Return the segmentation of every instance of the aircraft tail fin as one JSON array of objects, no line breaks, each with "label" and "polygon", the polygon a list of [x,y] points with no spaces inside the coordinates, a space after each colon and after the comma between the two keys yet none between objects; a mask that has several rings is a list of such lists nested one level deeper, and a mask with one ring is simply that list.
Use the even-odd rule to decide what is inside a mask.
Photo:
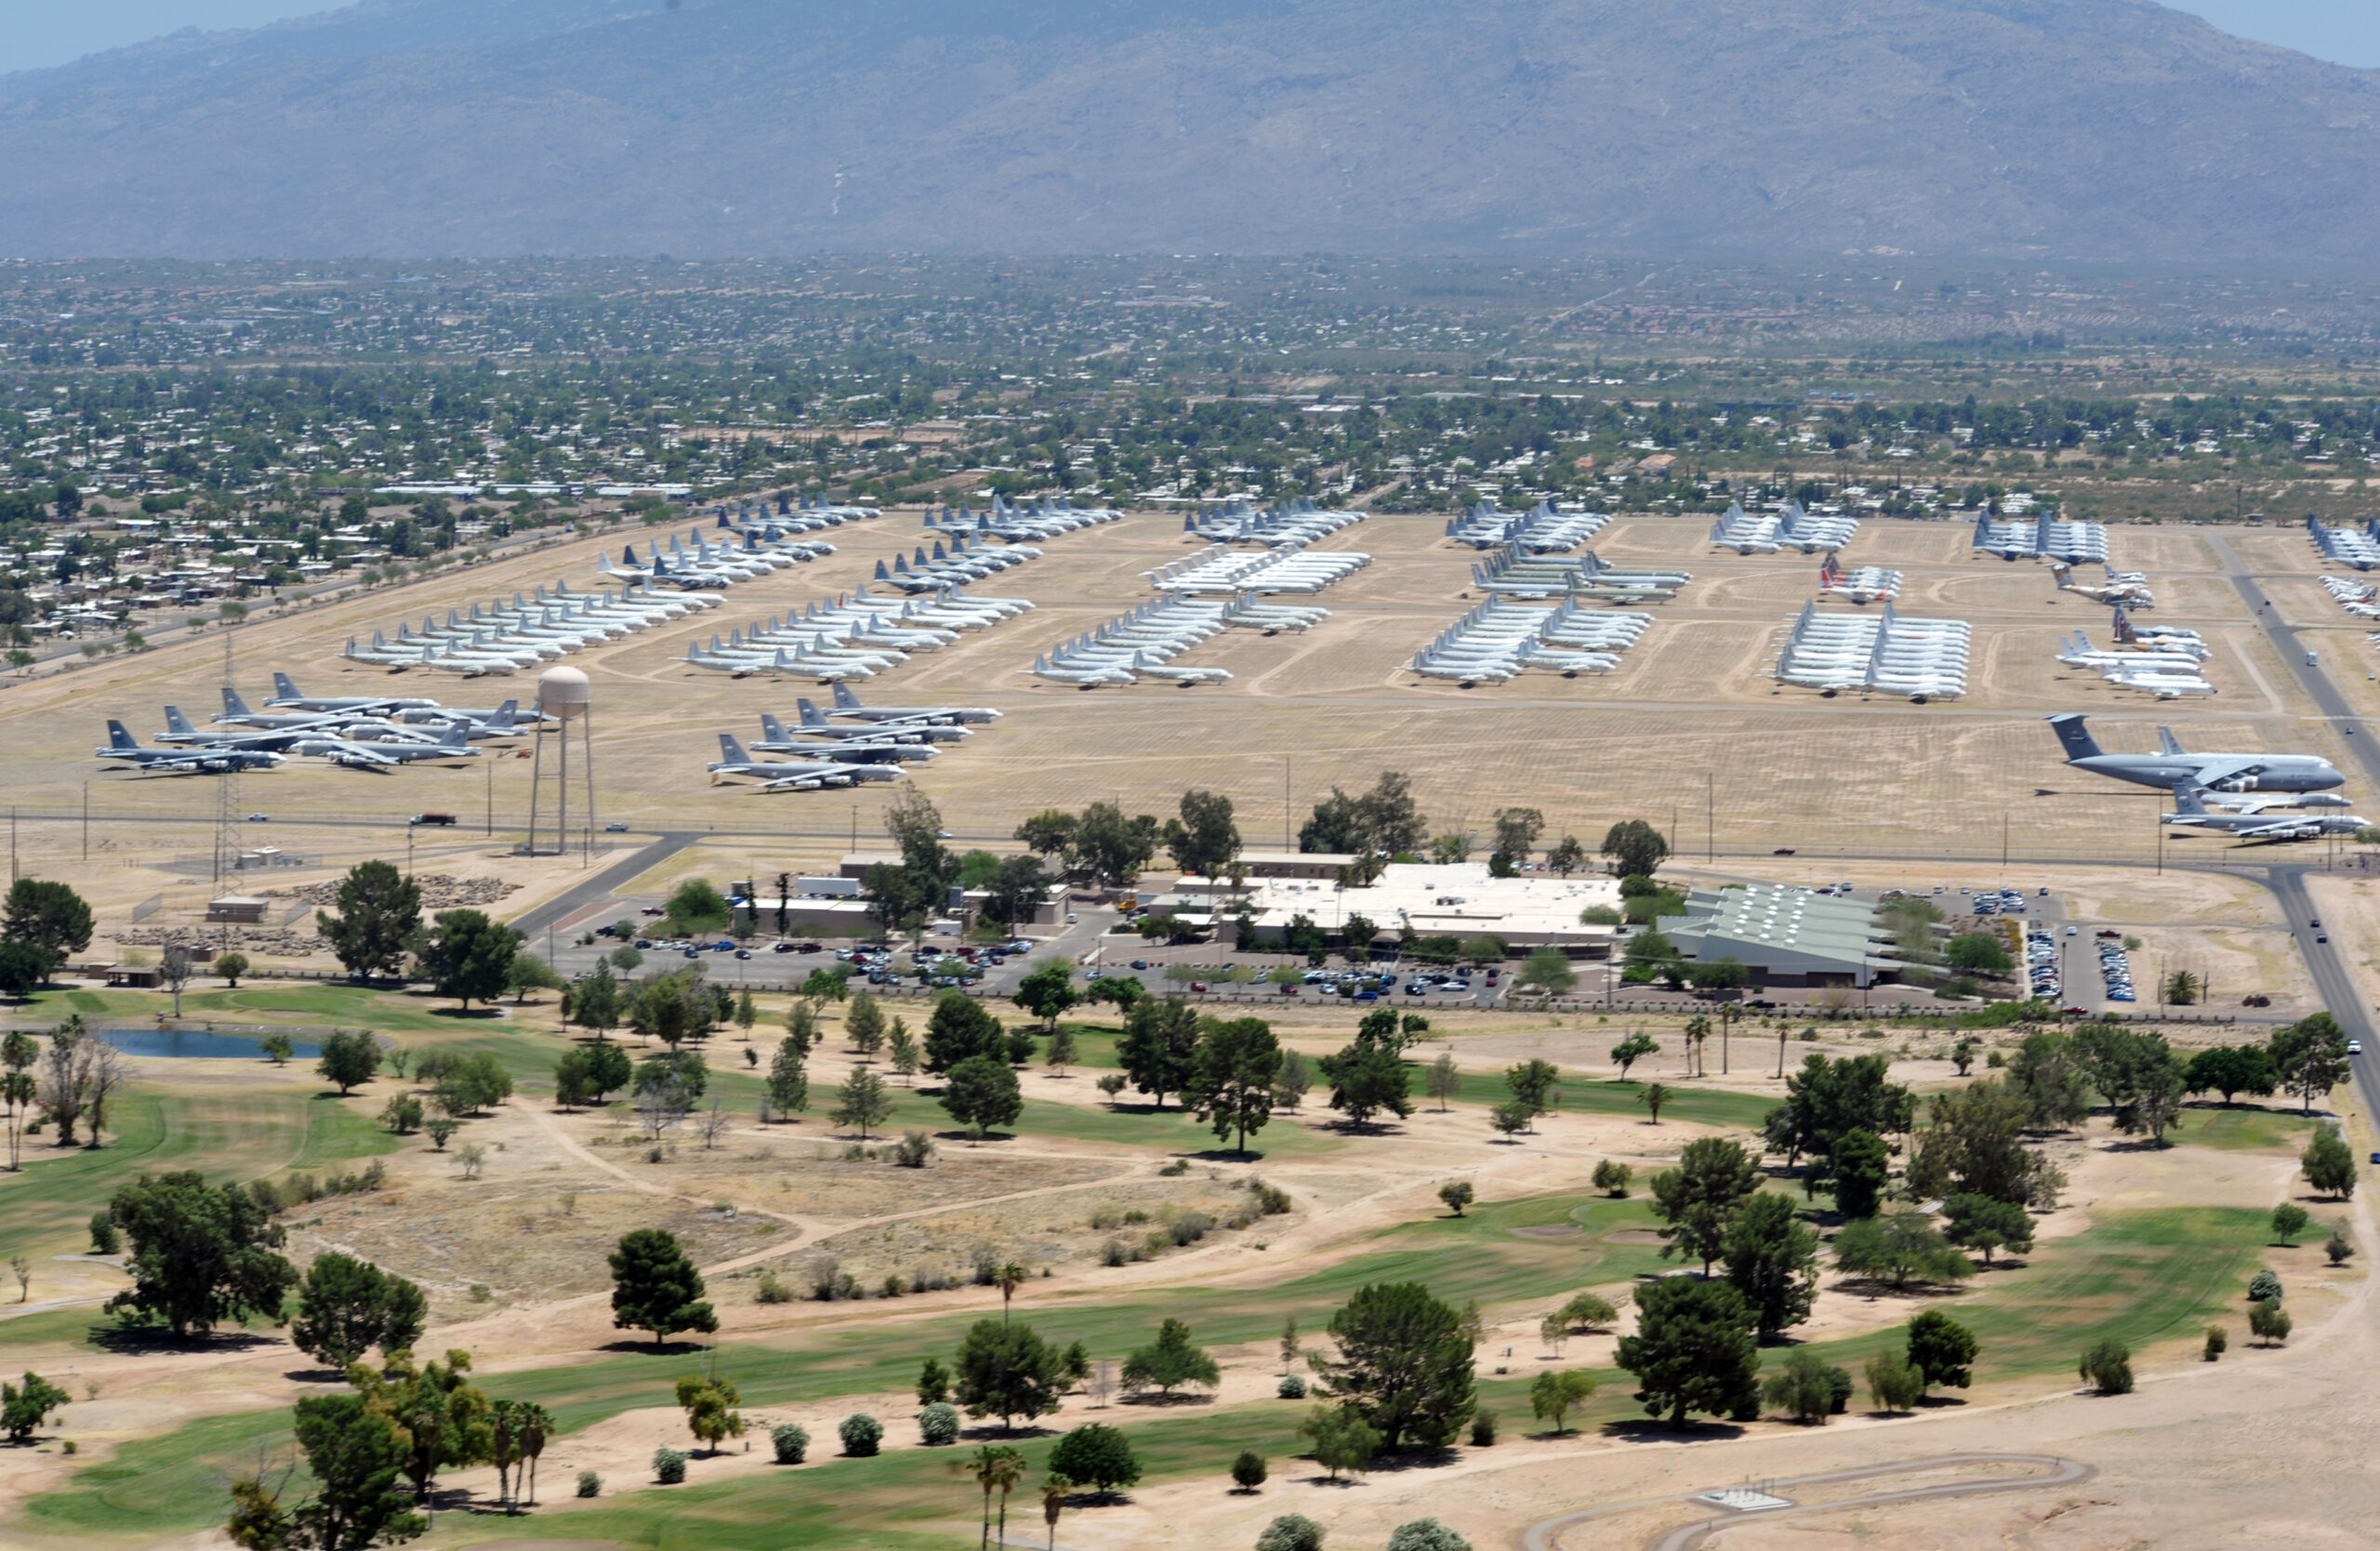
[{"label": "aircraft tail fin", "polygon": [[719,735],[722,760],[727,762],[745,763],[751,762],[750,758],[734,735],[722,733]]},{"label": "aircraft tail fin", "polygon": [[196,731],[178,706],[168,705],[163,708],[169,733],[177,735],[190,735]]},{"label": "aircraft tail fin", "polygon": [[2097,756],[2103,752],[2086,730],[2084,714],[2079,713],[2064,713],[2051,716],[2048,720],[2065,750],[2069,762]]},{"label": "aircraft tail fin", "polygon": [[2169,728],[2161,725],[2158,729],[2162,753],[2170,756],[2178,756],[2186,754],[2187,750],[2183,748]]},{"label": "aircraft tail fin", "polygon": [[2208,812],[2202,799],[2202,789],[2188,783],[2177,783],[2174,789],[2176,815],[2201,817]]},{"label": "aircraft tail fin", "polygon": [[285,672],[276,670],[273,674],[276,696],[292,700],[302,698],[302,694]]},{"label": "aircraft tail fin", "polygon": [[232,717],[246,717],[253,714],[250,709],[236,690],[226,685],[221,692],[225,715]]},{"label": "aircraft tail fin", "polygon": [[826,726],[826,719],[819,710],[813,701],[807,698],[798,698],[797,704],[800,715],[800,725],[806,729]]},{"label": "aircraft tail fin", "polygon": [[110,749],[124,751],[137,750],[139,747],[137,740],[120,721],[110,719],[108,723]]},{"label": "aircraft tail fin", "polygon": [[463,749],[468,747],[464,722],[448,722],[439,742],[442,748]]},{"label": "aircraft tail fin", "polygon": [[764,738],[769,743],[782,743],[787,741],[786,731],[775,713],[761,712],[760,719]]},{"label": "aircraft tail fin", "polygon": [[511,728],[515,726],[518,710],[518,698],[505,700],[488,720],[486,725],[492,730]]},{"label": "aircraft tail fin", "polygon": [[848,684],[840,682],[834,685],[834,704],[838,710],[848,710],[862,709],[861,701]]}]

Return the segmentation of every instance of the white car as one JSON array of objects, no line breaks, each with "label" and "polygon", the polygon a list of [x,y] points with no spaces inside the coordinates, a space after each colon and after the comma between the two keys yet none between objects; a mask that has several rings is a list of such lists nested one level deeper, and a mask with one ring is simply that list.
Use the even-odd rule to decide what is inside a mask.
[{"label": "white car", "polygon": [[2361,1048],[2360,1040],[2349,1040],[2347,1046],[2347,1054],[2352,1056],[2361,1054]]}]

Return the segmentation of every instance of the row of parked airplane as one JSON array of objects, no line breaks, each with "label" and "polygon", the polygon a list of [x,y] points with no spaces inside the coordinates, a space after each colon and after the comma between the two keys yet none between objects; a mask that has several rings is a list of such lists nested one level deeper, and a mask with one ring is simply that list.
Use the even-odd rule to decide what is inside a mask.
[{"label": "row of parked airplane", "polygon": [[272,768],[293,757],[316,758],[349,767],[384,770],[413,762],[455,761],[478,756],[474,742],[520,736],[536,730],[541,713],[509,699],[494,708],[456,708],[420,697],[304,696],[285,673],[275,673],[276,695],[260,710],[252,709],[233,687],[221,690],[224,709],[204,728],[194,725],[178,705],[164,707],[167,729],[145,749],[120,721],[108,721],[109,745],[94,750],[94,758],[153,774],[219,774],[233,770]]},{"label": "row of parked airplane", "polygon": [[1818,589],[1819,594],[1842,597],[1858,605],[1897,599],[1903,584],[1903,572],[1874,566],[1863,566],[1852,571],[1844,570],[1836,554],[1831,551],[1822,563]]},{"label": "row of parked airplane", "polygon": [[1045,497],[1037,504],[1018,507],[995,493],[992,509],[977,513],[963,501],[956,508],[927,509],[922,522],[927,528],[977,538],[998,537],[1012,543],[1048,538],[1083,527],[1118,522],[1122,513],[1111,508],[1076,508],[1065,497]]},{"label": "row of parked airplane", "polygon": [[1610,520],[1606,513],[1560,510],[1550,499],[1541,500],[1527,513],[1503,512],[1492,498],[1471,506],[1462,515],[1448,519],[1444,537],[1481,550],[1508,547],[1531,554],[1564,553],[1592,539]]},{"label": "row of parked airplane", "polygon": [[741,677],[760,673],[809,676],[825,684],[869,678],[917,652],[936,650],[957,640],[959,631],[985,629],[1034,607],[1026,599],[974,597],[947,588],[932,600],[872,596],[865,585],[826,603],[812,602],[800,616],[773,616],[763,625],[734,629],[725,642],[714,631],[708,648],[690,644],[685,660],[692,666]]},{"label": "row of parked airplane", "polygon": [[1888,602],[1880,616],[1828,614],[1807,603],[1789,630],[1772,676],[1778,682],[1833,693],[1855,688],[1903,695],[1919,703],[1964,695],[1971,632],[1965,620],[1901,617]]},{"label": "row of parked airplane", "polygon": [[1143,573],[1156,590],[1173,594],[1222,592],[1270,594],[1282,592],[1310,594],[1318,592],[1370,563],[1370,555],[1353,551],[1309,552],[1289,545],[1257,552],[1239,552],[1219,544]]},{"label": "row of parked airplane", "polygon": [[2136,689],[2164,699],[2212,696],[2217,689],[2203,677],[2202,666],[2211,653],[2195,630],[2168,628],[2150,634],[2135,633],[2115,650],[2094,650],[2082,630],[2061,639],[2060,662],[2099,673],[2103,679],[2121,687]]},{"label": "row of parked airplane", "polygon": [[2361,571],[2380,566],[2380,524],[2369,524],[2363,529],[2332,527],[2321,523],[2316,515],[2309,513],[2306,520],[2309,537],[2324,559]]},{"label": "row of parked airplane", "polygon": [[2106,531],[2102,524],[2088,522],[2061,522],[2047,511],[2037,516],[1996,519],[1988,514],[1978,515],[1971,547],[2011,562],[2018,558],[2048,558],[2072,565],[2086,562],[2106,563],[2108,556]]},{"label": "row of parked airplane", "polygon": [[1789,500],[1777,511],[1750,513],[1737,501],[1713,524],[1709,539],[1714,546],[1734,549],[1740,554],[1775,553],[1785,548],[1794,548],[1805,554],[1839,550],[1854,537],[1860,524],[1858,519],[1836,512],[1811,514],[1798,501]]},{"label": "row of parked airplane", "polygon": [[1041,654],[1025,672],[1042,680],[1084,688],[1130,685],[1144,677],[1171,682],[1181,686],[1229,680],[1233,675],[1222,668],[1171,667],[1170,659],[1230,626],[1225,604],[1171,597],[1164,601],[1145,603]]},{"label": "row of parked airplane", "polygon": [[929,554],[924,545],[917,546],[913,556],[895,556],[889,566],[881,558],[877,562],[872,579],[915,594],[967,585],[1041,556],[1040,549],[1019,541],[996,549],[971,544],[964,535],[951,538],[947,546],[937,537]]},{"label": "row of parked airplane", "polygon": [[402,623],[394,642],[377,630],[368,648],[350,638],[342,655],[350,660],[395,668],[416,667],[467,675],[509,674],[579,649],[660,625],[721,603],[716,596],[682,593],[660,594],[638,586],[619,592],[580,593],[558,584],[551,595],[540,585],[533,601],[516,591],[510,603],[472,603],[468,617],[450,608],[444,625],[427,616],[418,633]]},{"label": "row of parked airplane", "polygon": [[1271,548],[1302,547],[1340,529],[1365,521],[1364,512],[1321,508],[1303,497],[1262,510],[1243,497],[1235,497],[1209,509],[1184,513],[1183,534],[1226,544],[1252,544]]},{"label": "row of parked airplane", "polygon": [[[1001,711],[983,707],[867,707],[848,685],[838,683],[831,718],[807,698],[798,699],[798,726],[788,730],[773,712],[760,716],[762,736],[747,749],[733,734],[720,734],[721,758],[707,766],[710,775],[758,778],[762,791],[826,789],[902,779],[905,764],[935,759],[941,744],[962,742],[973,735],[973,726],[1000,719]],[[755,752],[793,756],[776,760],[755,759]]]},{"label": "row of parked airplane", "polygon": [[1567,598],[1621,604],[1670,601],[1692,577],[1691,573],[1666,571],[1624,571],[1609,565],[1590,550],[1576,557],[1524,556],[1516,546],[1505,546],[1472,566],[1473,586],[1495,597],[1527,599]]},{"label": "row of parked airplane", "polygon": [[1463,683],[1503,683],[1532,668],[1573,677],[1581,672],[1601,673],[1619,667],[1620,655],[1637,641],[1653,621],[1648,615],[1589,609],[1567,598],[1553,610],[1509,603],[1492,598],[1477,605],[1417,653],[1408,669],[1417,675]]}]

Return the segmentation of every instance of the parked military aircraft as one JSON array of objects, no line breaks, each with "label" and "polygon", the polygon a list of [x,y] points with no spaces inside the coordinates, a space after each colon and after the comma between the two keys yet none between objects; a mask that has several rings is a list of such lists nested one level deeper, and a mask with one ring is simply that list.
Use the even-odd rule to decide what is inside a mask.
[{"label": "parked military aircraft", "polygon": [[760,777],[763,790],[815,789],[833,787],[846,787],[864,781],[888,781],[902,778],[904,773],[894,764],[848,764],[832,762],[774,762],[753,760],[732,734],[720,734],[721,759],[706,766],[709,774]]},{"label": "parked military aircraft", "polygon": [[2366,821],[2350,814],[2278,815],[2260,814],[2214,813],[2205,804],[2202,789],[2189,784],[2178,784],[2173,789],[2176,812],[2160,816],[2162,824],[2180,829],[2226,834],[2244,842],[2298,841],[2354,833],[2366,827]]},{"label": "parked military aircraft", "polygon": [[[286,673],[276,671],[273,675],[276,696],[266,703],[269,709],[288,711],[326,712],[348,711],[371,712],[436,706],[434,699],[420,697],[408,698],[379,696],[324,697],[304,696]],[[227,711],[232,702],[227,697]]]},{"label": "parked military aircraft", "polygon": [[847,685],[838,683],[834,689],[834,714],[850,720],[881,722],[908,722],[975,723],[998,720],[1004,713],[989,708],[867,708]]},{"label": "parked military aircraft", "polygon": [[276,767],[284,762],[281,754],[263,750],[223,749],[143,749],[120,721],[108,721],[110,745],[94,750],[94,758],[123,762],[145,771],[172,774],[206,773],[214,774]]},{"label": "parked military aircraft", "polygon": [[2183,783],[2224,792],[2266,791],[2304,792],[2328,789],[2344,784],[2344,776],[2327,760],[2319,756],[2277,754],[2189,753],[2167,734],[2162,740],[2165,746],[2158,754],[2123,754],[2103,751],[2087,731],[2082,713],[2063,713],[2047,718],[2066,751],[2068,764],[2109,777],[2169,789]]}]

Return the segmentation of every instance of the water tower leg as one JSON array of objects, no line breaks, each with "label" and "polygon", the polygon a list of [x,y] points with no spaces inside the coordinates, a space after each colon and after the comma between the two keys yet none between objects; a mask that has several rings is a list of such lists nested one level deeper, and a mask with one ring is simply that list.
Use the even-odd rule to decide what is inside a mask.
[{"label": "water tower leg", "polygon": [[587,863],[591,866],[593,840],[597,825],[595,779],[593,768],[591,742],[591,707],[581,716],[582,733],[582,762],[584,769],[586,835],[583,854]]},{"label": "water tower leg", "polygon": [[567,801],[569,785],[568,767],[568,724],[565,719],[560,734],[560,778],[558,786],[557,856],[566,855],[568,847]]},{"label": "water tower leg", "polygon": [[538,723],[533,744],[533,782],[526,854],[531,856],[536,855],[536,838],[539,806],[542,791],[542,750],[547,737],[542,717]]}]

